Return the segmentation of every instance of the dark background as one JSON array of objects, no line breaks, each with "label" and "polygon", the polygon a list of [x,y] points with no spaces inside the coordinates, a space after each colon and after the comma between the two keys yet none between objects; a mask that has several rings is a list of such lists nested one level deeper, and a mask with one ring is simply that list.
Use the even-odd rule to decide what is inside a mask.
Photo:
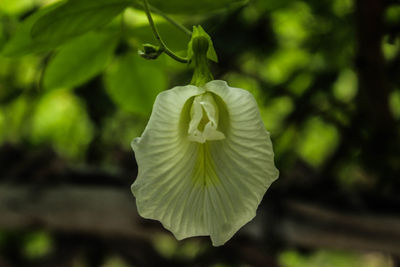
[{"label": "dark background", "polygon": [[[253,0],[242,6],[238,1],[221,9],[204,0],[203,10],[190,1],[152,2],[158,7],[188,27],[200,23],[212,37],[219,59],[212,67],[215,78],[225,80],[232,86],[247,89],[255,95],[266,127],[271,134],[280,176],[265,195],[255,218],[222,247],[214,248],[207,237],[192,238],[179,242],[157,222],[138,217],[130,186],[137,174],[137,166],[129,142],[144,130],[156,93],[174,86],[189,84],[192,69],[163,55],[155,61],[146,61],[136,54],[142,43],[155,43],[143,12],[130,9],[106,23],[78,32],[60,41],[56,34],[31,41],[36,30],[26,22],[46,2],[38,0],[3,0],[0,4],[0,160],[0,266],[220,266],[345,267],[350,266],[385,267],[400,266],[400,38],[400,2],[385,0]],[[162,37],[173,50],[183,52],[190,38],[156,15],[156,21]],[[71,26],[66,24],[58,30],[64,35]],[[90,25],[89,17],[79,25]]]}]

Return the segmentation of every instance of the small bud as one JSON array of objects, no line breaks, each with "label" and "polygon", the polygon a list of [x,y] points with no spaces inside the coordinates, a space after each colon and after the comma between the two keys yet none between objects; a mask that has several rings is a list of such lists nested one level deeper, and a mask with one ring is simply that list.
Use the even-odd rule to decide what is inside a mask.
[{"label": "small bud", "polygon": [[150,44],[143,44],[143,50],[138,50],[138,54],[142,57],[146,59],[152,60],[157,58],[163,53],[163,49],[162,49],[158,46],[157,46]]}]

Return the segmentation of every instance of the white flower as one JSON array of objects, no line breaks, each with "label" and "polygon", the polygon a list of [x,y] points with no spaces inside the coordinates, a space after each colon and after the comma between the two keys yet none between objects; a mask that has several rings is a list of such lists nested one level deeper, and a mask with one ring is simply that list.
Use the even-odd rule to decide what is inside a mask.
[{"label": "white flower", "polygon": [[257,208],[269,186],[278,176],[278,171],[274,165],[274,156],[271,141],[262,121],[254,98],[250,93],[242,89],[229,87],[225,81],[214,80],[201,87],[190,85],[178,87],[160,93],[156,99],[150,119],[142,136],[133,140],[132,144],[138,165],[138,176],[132,187],[132,191],[135,196],[139,214],[145,218],[158,220],[180,240],[188,237],[209,235],[214,246],[222,245],[227,241],[244,225],[255,217]]}]

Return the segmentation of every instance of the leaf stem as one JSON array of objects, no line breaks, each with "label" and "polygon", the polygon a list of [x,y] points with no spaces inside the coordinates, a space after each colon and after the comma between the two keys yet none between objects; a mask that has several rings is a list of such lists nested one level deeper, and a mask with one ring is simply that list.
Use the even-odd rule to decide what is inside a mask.
[{"label": "leaf stem", "polygon": [[180,56],[176,54],[168,48],[161,38],[157,30],[153,20],[151,14],[147,0],[143,0],[144,8],[151,28],[156,39],[164,53],[165,53],[172,58],[179,62],[184,63],[188,63],[189,61],[188,59]]}]

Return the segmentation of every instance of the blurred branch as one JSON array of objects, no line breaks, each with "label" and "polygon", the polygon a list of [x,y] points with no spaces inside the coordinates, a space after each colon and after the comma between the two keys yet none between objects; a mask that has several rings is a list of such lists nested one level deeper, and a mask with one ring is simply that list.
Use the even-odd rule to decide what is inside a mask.
[{"label": "blurred branch", "polygon": [[18,186],[0,185],[0,228],[20,228],[32,226],[43,226],[53,230],[71,232],[78,232],[91,234],[108,237],[119,237],[130,238],[149,239],[152,234],[148,231],[144,231],[140,225],[140,220],[136,211],[136,206],[128,188],[124,190],[101,187],[88,187],[68,186],[37,188],[30,186]]},{"label": "blurred branch", "polygon": [[[14,186],[2,184],[0,188],[0,228],[6,228],[13,229],[34,226],[45,227],[51,230],[69,233],[83,233],[103,237],[110,237],[114,239],[151,240],[156,229],[161,231],[162,227],[157,223],[152,224],[138,216],[133,198],[128,189],[109,188],[90,186],[65,186],[38,188],[30,186]],[[335,211],[292,200],[285,203],[279,216],[272,221],[268,221],[268,225],[263,227],[277,230],[276,238],[281,242],[304,247],[313,248],[325,247],[343,249],[380,251],[400,256],[400,217],[376,214],[360,215]]]},{"label": "blurred branch", "polygon": [[289,201],[286,206],[289,216],[283,219],[281,227],[281,232],[287,242],[297,245],[312,248],[319,248],[323,247],[345,249],[372,251],[380,251],[398,256],[400,256],[400,217],[385,215],[374,214],[362,215],[351,214],[330,210],[304,203],[300,203],[295,201]]}]

